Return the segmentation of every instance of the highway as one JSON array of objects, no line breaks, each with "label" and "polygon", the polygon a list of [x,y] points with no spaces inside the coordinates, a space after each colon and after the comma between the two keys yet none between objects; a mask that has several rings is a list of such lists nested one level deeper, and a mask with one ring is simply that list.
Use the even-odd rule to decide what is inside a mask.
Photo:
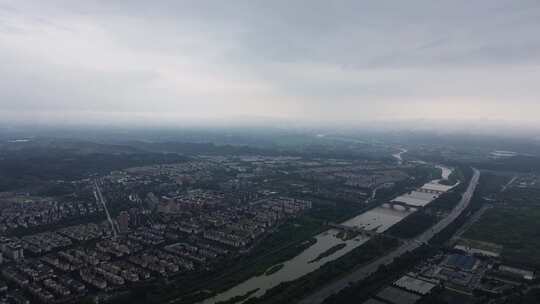
[{"label": "highway", "polygon": [[433,238],[433,236],[440,232],[456,219],[468,206],[474,193],[480,177],[480,173],[477,169],[473,169],[473,176],[467,188],[460,201],[454,208],[448,216],[443,219],[431,228],[413,240],[409,240],[393,251],[388,254],[377,259],[357,269],[351,273],[338,280],[332,282],[300,301],[301,304],[317,304],[321,303],[327,298],[333,294],[337,293],[347,287],[351,284],[362,280],[374,273],[382,265],[390,265],[394,259],[402,255],[419,247]]},{"label": "highway", "polygon": [[94,194],[97,201],[101,203],[103,206],[107,219],[110,223],[114,238],[118,237],[117,236],[117,233],[115,225],[111,217],[106,204],[105,199],[104,199],[100,188],[97,180],[94,181],[95,189]]}]

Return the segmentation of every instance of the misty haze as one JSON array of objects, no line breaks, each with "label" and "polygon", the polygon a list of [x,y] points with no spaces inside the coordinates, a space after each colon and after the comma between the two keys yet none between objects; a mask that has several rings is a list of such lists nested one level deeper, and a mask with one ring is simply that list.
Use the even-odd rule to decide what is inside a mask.
[{"label": "misty haze", "polygon": [[423,1],[322,1],[318,0],[266,1],[130,1],[0,0],[0,303],[69,304],[73,303],[186,304],[349,304],[540,304],[540,73],[540,2],[535,0]]}]

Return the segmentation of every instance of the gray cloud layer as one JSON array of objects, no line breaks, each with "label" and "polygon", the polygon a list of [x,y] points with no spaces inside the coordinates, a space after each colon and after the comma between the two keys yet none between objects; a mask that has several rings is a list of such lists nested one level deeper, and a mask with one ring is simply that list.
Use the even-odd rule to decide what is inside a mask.
[{"label": "gray cloud layer", "polygon": [[0,115],[5,119],[16,119],[77,122],[82,120],[127,122],[148,119],[157,123],[200,118],[223,119],[241,116],[258,116],[313,120],[357,122],[372,119],[475,119],[536,121],[540,113],[540,1],[486,0],[472,1],[322,1],[52,1],[0,0]]}]

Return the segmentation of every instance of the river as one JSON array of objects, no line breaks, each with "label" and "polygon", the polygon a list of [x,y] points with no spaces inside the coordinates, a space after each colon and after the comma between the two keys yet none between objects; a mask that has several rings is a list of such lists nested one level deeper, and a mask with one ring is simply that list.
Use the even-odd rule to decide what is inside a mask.
[{"label": "river", "polygon": [[[250,297],[258,297],[264,294],[268,290],[283,282],[292,281],[314,271],[323,265],[344,255],[369,240],[369,238],[360,236],[350,240],[344,241],[336,236],[339,231],[335,229],[331,229],[316,236],[316,243],[295,257],[283,263],[283,267],[278,271],[272,274],[268,275],[263,274],[252,278],[237,285],[229,290],[201,302],[205,304],[215,303],[227,300],[236,296],[244,295],[258,288],[257,292],[252,293]],[[341,243],[347,244],[346,246],[333,254],[313,262],[320,254]]]},{"label": "river", "polygon": [[400,152],[397,153],[392,155],[397,160],[399,165],[401,165],[403,162],[402,154],[406,153],[409,150],[404,149],[400,149]]},{"label": "river", "polygon": [[[260,297],[268,290],[275,287],[281,283],[295,280],[316,270],[328,262],[335,260],[368,241],[370,237],[364,236],[359,236],[350,240],[342,240],[336,235],[340,232],[336,229],[330,229],[316,236],[316,242],[311,246],[293,258],[283,263],[283,267],[279,270],[269,275],[262,275],[253,277],[243,282],[224,292],[200,302],[199,304],[212,304],[228,300],[234,297],[242,296],[252,292],[249,297]],[[361,227],[368,230],[374,230],[380,233],[385,231],[415,211],[399,207],[393,208],[387,205],[383,205],[367,211],[348,220],[340,224],[353,227]],[[336,252],[317,261],[313,262],[320,254],[341,243],[347,245]],[[439,166],[443,171],[443,177],[447,178],[451,171],[451,169],[445,167]],[[437,182],[439,180],[434,180],[429,183]]]}]

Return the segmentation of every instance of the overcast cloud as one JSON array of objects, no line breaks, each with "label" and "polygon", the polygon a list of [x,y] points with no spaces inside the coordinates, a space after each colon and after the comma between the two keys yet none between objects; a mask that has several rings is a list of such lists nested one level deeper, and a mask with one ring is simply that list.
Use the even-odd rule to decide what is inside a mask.
[{"label": "overcast cloud", "polygon": [[242,117],[259,117],[313,121],[331,121],[350,122],[396,119],[440,119],[501,120],[534,123],[540,120],[540,2],[536,0],[418,1],[329,1],[323,0],[293,1],[146,1],[0,0],[0,118],[7,120],[62,122],[126,122],[151,121],[156,124],[201,119],[227,120]]}]

